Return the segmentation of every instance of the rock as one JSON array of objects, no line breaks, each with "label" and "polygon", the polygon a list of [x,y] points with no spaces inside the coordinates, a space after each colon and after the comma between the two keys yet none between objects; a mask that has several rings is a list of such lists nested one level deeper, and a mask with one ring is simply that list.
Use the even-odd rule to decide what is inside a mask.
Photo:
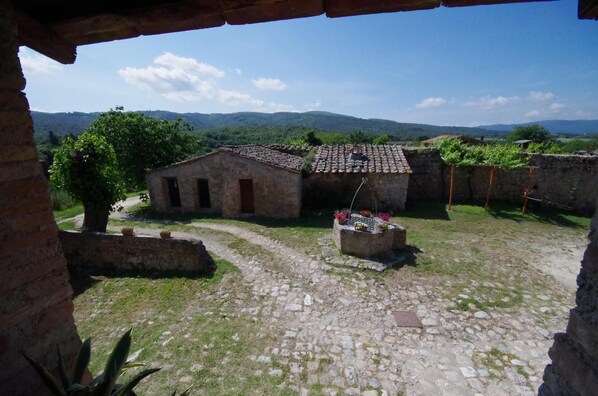
[{"label": "rock", "polygon": [[481,319],[488,319],[490,316],[485,312],[483,311],[479,311],[474,314],[475,319],[476,318]]},{"label": "rock", "polygon": [[304,298],[304,305],[307,306],[311,306],[313,304],[313,300],[311,296],[308,294],[306,294]]},{"label": "rock", "polygon": [[472,367],[468,367],[470,366],[466,367],[460,367],[460,370],[462,374],[465,378],[474,378],[478,375],[477,374],[476,370]]}]

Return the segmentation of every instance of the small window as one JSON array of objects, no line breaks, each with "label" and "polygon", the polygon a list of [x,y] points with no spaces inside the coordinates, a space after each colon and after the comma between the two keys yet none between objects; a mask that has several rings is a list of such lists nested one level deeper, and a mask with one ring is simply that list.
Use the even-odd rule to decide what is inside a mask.
[{"label": "small window", "polygon": [[211,204],[209,188],[208,179],[197,179],[197,186],[199,205],[199,209],[207,209],[211,208]]},{"label": "small window", "polygon": [[173,207],[181,207],[180,193],[179,190],[178,182],[177,178],[167,178],[166,181],[167,179],[168,192],[170,200],[170,206]]}]

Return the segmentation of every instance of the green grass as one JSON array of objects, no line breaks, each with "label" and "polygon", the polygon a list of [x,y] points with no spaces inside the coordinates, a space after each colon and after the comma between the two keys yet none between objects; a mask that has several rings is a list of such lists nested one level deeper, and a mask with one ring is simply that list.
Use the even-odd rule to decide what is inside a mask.
[{"label": "green grass", "polygon": [[78,230],[78,228],[75,220],[68,220],[57,224],[60,230]]},{"label": "green grass", "polygon": [[74,206],[63,210],[57,211],[53,211],[54,217],[57,220],[73,217],[78,215],[84,213],[84,208],[82,204],[78,204]]},{"label": "green grass", "polygon": [[79,332],[84,337],[93,336],[91,371],[95,373],[101,372],[114,343],[129,327],[133,327],[133,344],[130,352],[142,350],[137,361],[152,367],[162,367],[163,369],[142,382],[138,388],[141,394],[171,394],[177,387],[180,391],[193,384],[195,394],[217,395],[222,394],[234,395],[291,394],[283,385],[287,374],[282,377],[259,374],[260,370],[267,370],[268,366],[251,360],[250,356],[260,355],[264,353],[262,346],[277,342],[266,330],[266,326],[235,310],[235,297],[228,297],[229,291],[249,295],[249,289],[240,280],[240,271],[226,260],[216,259],[217,269],[213,277],[193,279],[183,277],[151,278],[141,276],[112,278],[103,276],[94,277],[90,280],[79,280],[87,284],[89,288],[74,298],[76,320]]}]

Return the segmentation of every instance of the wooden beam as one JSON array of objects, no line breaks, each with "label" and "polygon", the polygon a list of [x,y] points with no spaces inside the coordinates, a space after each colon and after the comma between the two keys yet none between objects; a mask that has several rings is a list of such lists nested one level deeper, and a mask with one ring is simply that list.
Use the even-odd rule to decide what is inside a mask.
[{"label": "wooden beam", "polygon": [[418,10],[438,8],[441,4],[441,0],[401,0],[403,1],[391,0],[365,1],[360,0],[325,0],[324,3],[327,17],[340,17],[369,14]]},{"label": "wooden beam", "polygon": [[579,0],[578,7],[578,17],[581,19],[598,19],[598,0]]},{"label": "wooden beam", "polygon": [[63,64],[73,64],[76,59],[76,46],[58,34],[51,28],[37,21],[22,13],[15,10],[15,17],[18,28],[18,39],[19,45],[24,45],[57,61]]}]

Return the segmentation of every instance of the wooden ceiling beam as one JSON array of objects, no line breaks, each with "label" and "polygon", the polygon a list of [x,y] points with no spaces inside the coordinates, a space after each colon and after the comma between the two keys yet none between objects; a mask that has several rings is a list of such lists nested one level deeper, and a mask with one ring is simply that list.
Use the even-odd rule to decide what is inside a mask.
[{"label": "wooden ceiling beam", "polygon": [[578,9],[578,17],[581,19],[598,19],[598,0],[579,0]]},{"label": "wooden ceiling beam", "polygon": [[442,5],[448,7],[462,7],[467,6],[486,5],[490,5],[512,3],[539,2],[550,1],[559,1],[557,0],[442,0]]},{"label": "wooden ceiling beam", "polygon": [[379,13],[419,10],[436,8],[440,6],[442,0],[380,0],[376,2],[359,0],[325,0],[325,8],[327,17],[341,17]]},{"label": "wooden ceiling beam", "polygon": [[41,23],[22,13],[15,10],[15,18],[17,22],[18,30],[18,37],[19,45],[24,45],[57,61],[63,64],[73,64],[76,59],[76,46],[70,41],[66,39],[51,28]]},{"label": "wooden ceiling beam", "polygon": [[324,13],[324,6],[322,0],[288,0],[284,1],[276,0],[263,3],[259,3],[253,6],[235,8],[223,11],[223,15],[228,24],[235,25],[256,23],[279,20],[283,20],[316,16]]}]

